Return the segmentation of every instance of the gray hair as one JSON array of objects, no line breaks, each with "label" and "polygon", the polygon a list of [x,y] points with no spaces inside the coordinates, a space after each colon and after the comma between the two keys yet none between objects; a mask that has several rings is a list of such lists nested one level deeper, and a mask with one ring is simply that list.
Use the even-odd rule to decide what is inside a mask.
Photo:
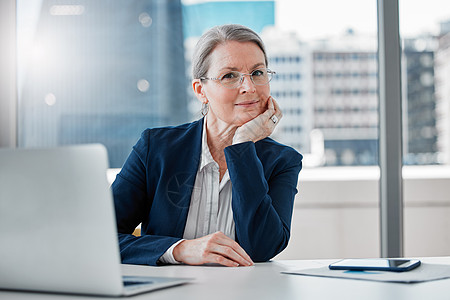
[{"label": "gray hair", "polygon": [[193,53],[192,66],[192,71],[193,79],[198,79],[206,75],[210,66],[210,55],[216,46],[228,41],[249,42],[255,43],[262,51],[264,55],[266,66],[268,65],[268,61],[263,41],[254,31],[247,27],[236,24],[229,24],[227,25],[215,26],[202,35],[197,43]]}]

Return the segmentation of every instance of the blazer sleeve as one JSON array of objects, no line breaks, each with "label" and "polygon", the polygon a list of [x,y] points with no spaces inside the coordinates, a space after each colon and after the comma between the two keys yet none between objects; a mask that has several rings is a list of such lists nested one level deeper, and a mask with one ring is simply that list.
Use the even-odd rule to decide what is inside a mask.
[{"label": "blazer sleeve", "polygon": [[180,239],[173,237],[147,234],[137,237],[132,234],[135,228],[148,217],[148,213],[151,207],[154,195],[153,188],[147,177],[148,169],[149,135],[148,131],[143,133],[141,138],[133,148],[122,169],[111,186],[114,198],[119,244],[122,263],[131,264],[154,265],[158,265],[158,260],[166,251],[170,246]]},{"label": "blazer sleeve", "polygon": [[225,148],[225,154],[232,185],[232,206],[236,232],[236,238],[239,243],[255,262],[267,261],[279,253],[287,246],[290,236],[290,230],[294,199],[297,189],[298,175],[302,167],[302,156],[292,148],[284,146],[273,149],[274,153],[265,158],[273,161],[266,161],[264,166],[257,154],[254,142],[245,142]]}]

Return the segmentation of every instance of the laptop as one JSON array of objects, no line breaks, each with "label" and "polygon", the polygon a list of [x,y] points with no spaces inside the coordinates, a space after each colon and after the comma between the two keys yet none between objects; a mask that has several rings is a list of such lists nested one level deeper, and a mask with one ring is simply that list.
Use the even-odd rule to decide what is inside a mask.
[{"label": "laptop", "polygon": [[190,279],[182,278],[148,277],[122,277],[113,199],[106,175],[108,164],[107,152],[104,146],[97,144],[43,149],[0,149],[0,289],[113,296],[127,296],[186,283]]}]

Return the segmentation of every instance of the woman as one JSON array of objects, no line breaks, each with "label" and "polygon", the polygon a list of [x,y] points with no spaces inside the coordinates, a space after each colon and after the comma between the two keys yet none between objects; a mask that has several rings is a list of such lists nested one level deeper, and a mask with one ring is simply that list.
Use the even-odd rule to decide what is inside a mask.
[{"label": "woman", "polygon": [[[293,204],[302,156],[291,148],[280,144],[269,138],[282,116],[279,106],[271,96],[269,82],[273,73],[267,67],[267,59],[263,42],[257,34],[248,28],[238,25],[223,25],[211,29],[202,36],[197,44],[193,58],[193,91],[202,104],[202,113],[205,117],[195,122],[174,127],[147,129],[138,141],[112,186],[115,203],[121,253],[123,263],[154,265],[172,263],[182,263],[196,265],[212,263],[228,266],[250,266],[255,261],[267,261],[283,250],[289,242]],[[132,231],[141,223],[141,237],[132,236]]]}]

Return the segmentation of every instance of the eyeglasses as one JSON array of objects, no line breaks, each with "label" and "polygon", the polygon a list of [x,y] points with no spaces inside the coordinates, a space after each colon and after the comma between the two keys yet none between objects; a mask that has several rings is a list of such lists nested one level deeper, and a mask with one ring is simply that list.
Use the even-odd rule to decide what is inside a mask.
[{"label": "eyeglasses", "polygon": [[217,81],[226,88],[230,89],[234,89],[239,87],[242,83],[245,75],[249,75],[252,81],[256,85],[265,85],[269,83],[273,77],[276,72],[266,68],[262,68],[260,69],[255,69],[252,73],[248,74],[235,71],[228,72],[219,76],[220,77],[214,78],[200,77],[201,80],[212,80]]}]

